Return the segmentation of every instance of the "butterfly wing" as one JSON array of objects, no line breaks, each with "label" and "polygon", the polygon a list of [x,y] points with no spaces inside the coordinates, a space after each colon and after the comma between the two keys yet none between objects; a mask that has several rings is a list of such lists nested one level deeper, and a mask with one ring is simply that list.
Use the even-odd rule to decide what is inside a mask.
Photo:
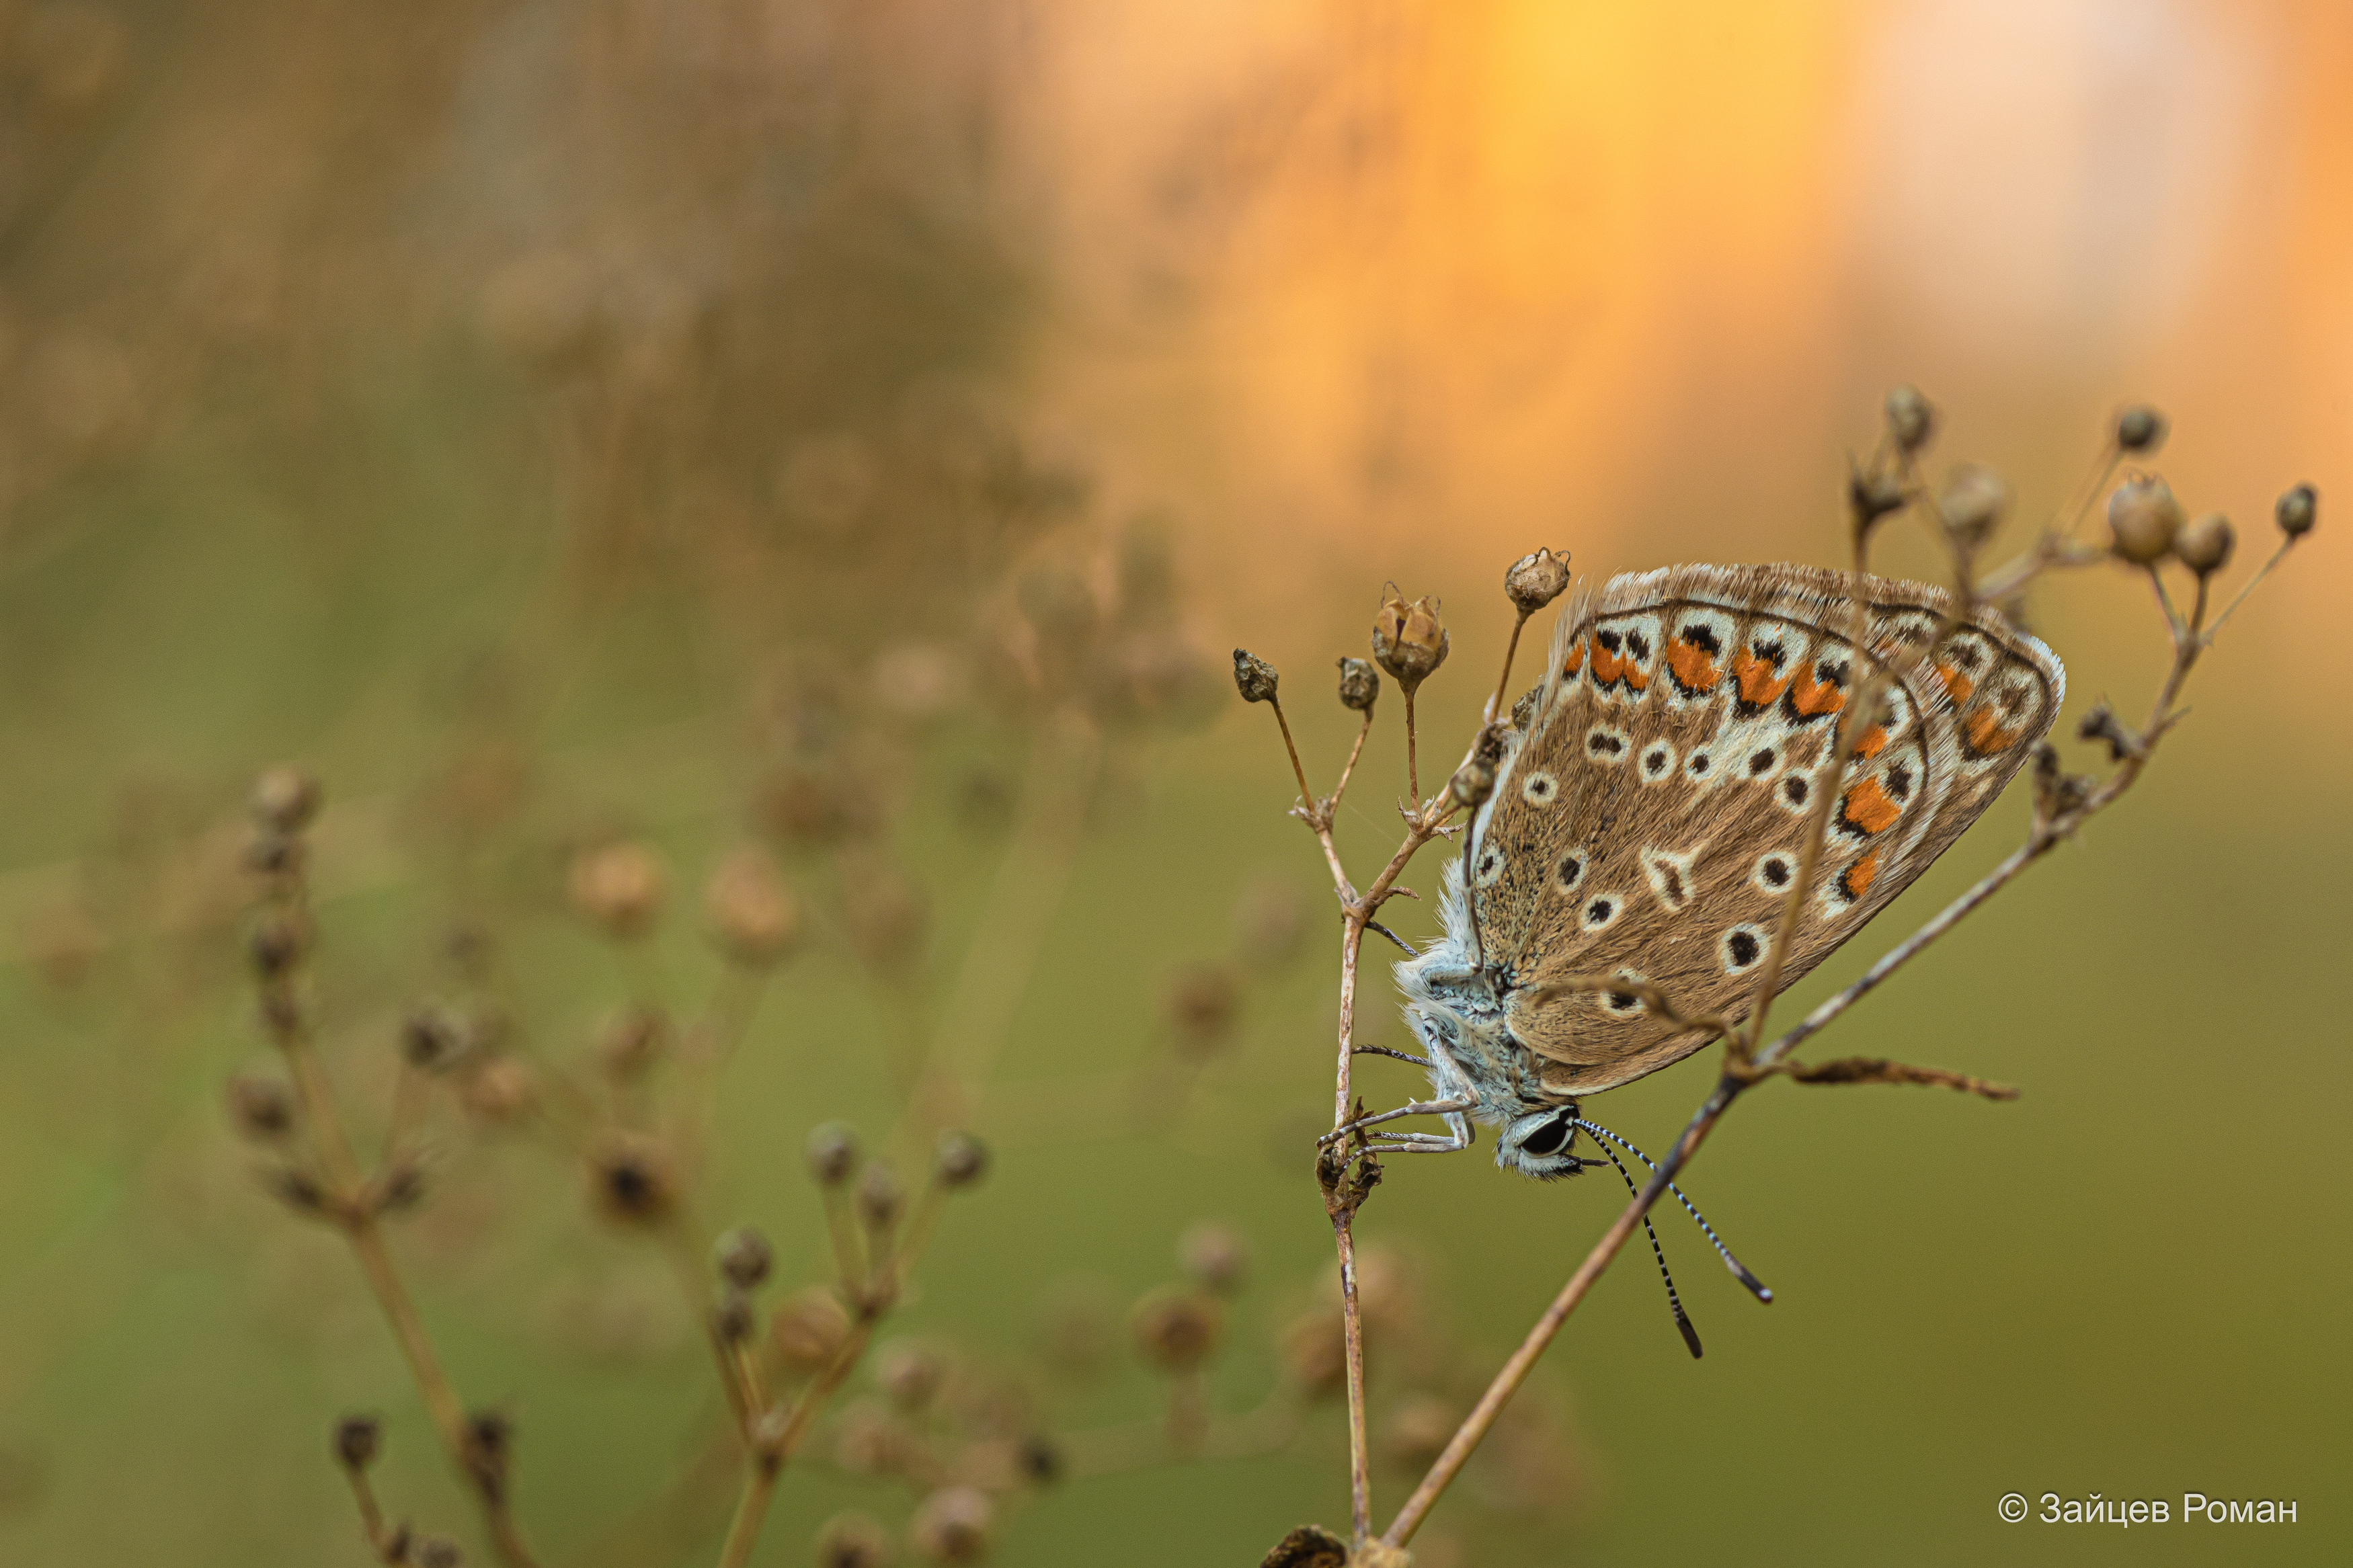
[{"label": "butterfly wing", "polygon": [[[1684,1014],[1745,1017],[1764,953],[1794,888],[1800,841],[1819,789],[1839,790],[1820,865],[1779,980],[1792,984],[1897,895],[1992,802],[2054,721],[2063,695],[2063,668],[2048,648],[1985,608],[1957,626],[1933,658],[1915,658],[1950,605],[1944,589],[1873,577],[1862,579],[1862,647],[1848,574],[1814,567],[1681,567],[1617,578],[1563,614],[1546,678],[1467,842],[1461,868],[1481,955],[1498,978],[1512,1033],[1544,1061],[1543,1082],[1556,1093],[1591,1092],[1625,1083],[1692,1053],[1715,1037],[1658,1017],[1632,993],[1538,994],[1562,976],[1602,974],[1647,980]],[[1841,778],[1827,778],[1840,714],[1868,669],[1913,666],[1888,688],[1891,712],[1864,731]]]}]

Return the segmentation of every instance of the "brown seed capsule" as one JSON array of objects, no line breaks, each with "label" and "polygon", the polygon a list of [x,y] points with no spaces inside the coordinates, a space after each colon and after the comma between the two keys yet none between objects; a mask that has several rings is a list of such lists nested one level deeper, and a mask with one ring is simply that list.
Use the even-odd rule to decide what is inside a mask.
[{"label": "brown seed capsule", "polygon": [[755,846],[744,845],[730,852],[715,869],[706,890],[706,913],[713,937],[727,955],[748,967],[764,968],[777,963],[792,950],[801,933],[802,919],[798,903],[768,856]]},{"label": "brown seed capsule", "polygon": [[1279,675],[1272,666],[1244,649],[1238,647],[1232,650],[1234,680],[1240,695],[1248,703],[1276,701],[1279,682]]},{"label": "brown seed capsule", "polygon": [[1957,468],[1937,499],[1939,516],[1957,549],[1964,555],[1975,553],[1991,535],[2010,503],[2010,488],[1997,472],[1981,465],[1966,464]]},{"label": "brown seed capsule", "polygon": [[575,856],[569,874],[569,895],[575,910],[616,938],[629,939],[643,935],[655,921],[667,891],[667,875],[660,856],[647,844],[624,840],[587,849]]},{"label": "brown seed capsule", "polygon": [[1567,551],[1556,555],[1545,547],[1523,557],[1507,570],[1504,584],[1508,597],[1523,616],[1531,615],[1556,599],[1567,588],[1570,579]]},{"label": "brown seed capsule", "polygon": [[1887,428],[1901,451],[1907,454],[1917,452],[1928,441],[1934,431],[1936,417],[1934,406],[1916,388],[1908,384],[1901,384],[1887,393],[1883,405],[1883,412]]},{"label": "brown seed capsule", "polygon": [[877,1231],[886,1230],[895,1224],[904,1207],[904,1189],[894,1170],[886,1161],[878,1160],[867,1166],[859,1184],[855,1198],[860,1215],[869,1228]]},{"label": "brown seed capsule", "polygon": [[2200,577],[2211,574],[2228,563],[2235,547],[2235,532],[2227,517],[2219,512],[2209,512],[2192,521],[2175,540],[2175,552],[2182,563]]},{"label": "brown seed capsule", "polygon": [[908,1539],[917,1552],[933,1562],[947,1564],[966,1564],[977,1562],[987,1553],[994,1521],[994,1504],[986,1493],[974,1487],[957,1486],[934,1491],[919,1505],[908,1526]]},{"label": "brown seed capsule", "polygon": [[397,1215],[411,1210],[423,1202],[427,1191],[428,1182],[425,1168],[412,1158],[403,1157],[397,1159],[371,1183],[372,1210],[381,1215]]},{"label": "brown seed capsule", "polygon": [[945,1366],[938,1353],[925,1346],[899,1341],[882,1347],[876,1353],[875,1374],[876,1384],[897,1408],[907,1415],[918,1414],[927,1406],[937,1394],[945,1375]]},{"label": "brown seed capsule", "polygon": [[1394,588],[1377,614],[1371,637],[1371,650],[1376,663],[1397,681],[1409,697],[1443,663],[1451,646],[1451,638],[1440,617],[1437,599],[1429,595],[1408,604]]},{"label": "brown seed capsule", "polygon": [[1894,475],[1867,472],[1859,467],[1851,467],[1849,491],[1850,513],[1858,534],[1866,532],[1883,518],[1902,509],[1907,500],[1901,484]]},{"label": "brown seed capsule", "polygon": [[1229,969],[1220,963],[1194,965],[1176,975],[1170,984],[1166,1006],[1179,1048],[1190,1057],[1211,1055],[1229,1042],[1238,1024],[1241,1003],[1240,984]]},{"label": "brown seed capsule", "polygon": [[283,910],[264,916],[253,928],[248,942],[248,958],[257,974],[265,981],[281,977],[298,964],[312,944],[313,931],[309,920],[298,912]]},{"label": "brown seed capsule", "polygon": [[2117,417],[2115,432],[2116,445],[2124,453],[2139,454],[2152,451],[2163,443],[2168,430],[2167,422],[2160,412],[2147,405],[2136,405],[2124,409]]},{"label": "brown seed capsule", "polygon": [[264,1179],[269,1191],[290,1209],[300,1215],[315,1216],[325,1214],[330,1204],[325,1188],[308,1173],[290,1167],[269,1173]]},{"label": "brown seed capsule", "polygon": [[886,870],[863,879],[851,887],[844,912],[849,936],[861,959],[879,969],[901,968],[919,959],[927,933],[930,907],[923,890],[901,874]]},{"label": "brown seed capsule", "polygon": [[1215,1350],[1223,1328],[1223,1309],[1215,1298],[1187,1287],[1164,1287],[1145,1296],[1132,1311],[1130,1324],[1138,1350],[1147,1362],[1166,1371],[1183,1371],[1197,1365]]},{"label": "brown seed capsule", "polygon": [[942,1185],[953,1190],[973,1185],[984,1177],[989,1166],[989,1151],[980,1141],[965,1133],[951,1131],[941,1135],[935,1146],[934,1170]]},{"label": "brown seed capsule", "polygon": [[597,1047],[598,1065],[608,1078],[617,1084],[630,1085],[639,1081],[666,1049],[670,1033],[669,1018],[660,1009],[648,1005],[628,1006],[611,1017],[602,1029]]},{"label": "brown seed capsule", "polygon": [[480,1410],[468,1416],[463,1440],[463,1456],[466,1468],[480,1487],[494,1499],[502,1491],[512,1459],[513,1422],[501,1410]]},{"label": "brown seed capsule", "polygon": [[740,1289],[729,1289],[723,1292],[712,1310],[712,1327],[718,1339],[728,1344],[738,1344],[750,1338],[755,1324],[755,1312],[751,1300]]},{"label": "brown seed capsule", "polygon": [[1449,793],[1457,805],[1468,810],[1474,810],[1492,795],[1496,781],[1496,770],[1492,763],[1475,756],[1465,761],[1450,779]]},{"label": "brown seed capsule", "polygon": [[1355,711],[1368,712],[1374,708],[1379,695],[1380,682],[1379,674],[1369,661],[1344,656],[1336,662],[1339,670],[1338,697],[1344,707]]},{"label": "brown seed capsule", "polygon": [[792,1373],[807,1375],[828,1365],[847,1339],[852,1326],[847,1312],[830,1289],[811,1286],[789,1297],[776,1310],[771,1319],[768,1336],[771,1352],[781,1366]]},{"label": "brown seed capsule", "polygon": [[1230,1295],[1240,1288],[1249,1265],[1249,1247],[1245,1239],[1231,1227],[1214,1221],[1202,1221],[1188,1228],[1180,1238],[1178,1248],[1179,1264],[1186,1275],[1205,1289],[1219,1295]]},{"label": "brown seed capsule", "polygon": [[468,1020],[453,1010],[441,1005],[425,1005],[413,1010],[403,1024],[399,1048],[405,1061],[415,1069],[429,1072],[445,1068],[465,1053],[470,1044]]},{"label": "brown seed capsule", "polygon": [[538,1103],[538,1080],[530,1063],[512,1056],[501,1055],[478,1066],[463,1076],[459,1094],[467,1111],[491,1124],[510,1125],[522,1121]]},{"label": "brown seed capsule", "polygon": [[423,1537],[415,1540],[408,1548],[408,1558],[419,1568],[462,1568],[464,1552],[457,1543],[445,1538]]},{"label": "brown seed capsule", "polygon": [[364,1470],[374,1463],[380,1450],[381,1425],[377,1417],[367,1415],[347,1415],[338,1421],[333,1431],[332,1448],[338,1462],[348,1470]]},{"label": "brown seed capsule", "polygon": [[668,1151],[659,1142],[639,1133],[610,1132],[590,1156],[591,1200],[607,1218],[623,1225],[649,1226],[662,1222],[673,1212],[677,1195],[675,1179]]},{"label": "brown seed capsule", "polygon": [[2182,521],[2182,510],[2163,479],[2147,477],[2130,479],[2117,489],[2108,505],[2112,552],[2119,559],[2137,565],[2152,565],[2168,554]]},{"label": "brown seed capsule", "polygon": [[848,1179],[858,1164],[860,1148],[855,1131],[845,1123],[832,1121],[812,1130],[807,1143],[807,1156],[813,1177],[822,1188],[836,1188]]},{"label": "brown seed capsule", "polygon": [[841,1513],[826,1521],[818,1533],[815,1554],[817,1568],[887,1568],[892,1560],[892,1540],[884,1527],[865,1514]]},{"label": "brown seed capsule", "polygon": [[749,1226],[733,1228],[721,1236],[714,1248],[714,1265],[723,1278],[738,1289],[748,1291],[758,1289],[768,1278],[773,1266],[773,1251],[763,1233]]},{"label": "brown seed capsule", "polygon": [[2310,531],[2316,522],[2316,489],[2308,483],[2300,483],[2282,494],[2275,506],[2275,521],[2282,532],[2290,538],[2298,538]]},{"label": "brown seed capsule", "polygon": [[267,769],[256,778],[248,796],[248,810],[259,825],[283,834],[295,834],[306,827],[314,817],[322,797],[319,783],[307,772],[290,765],[279,765]]},{"label": "brown seed capsule", "polygon": [[1344,1319],[1337,1309],[1308,1311],[1292,1320],[1282,1331],[1278,1348],[1282,1369],[1294,1385],[1311,1398],[1330,1397],[1344,1386],[1346,1369]]},{"label": "brown seed capsule", "polygon": [[2109,745],[2111,762],[2119,762],[2138,751],[2138,744],[2118,718],[2108,702],[2101,700],[2081,719],[2078,728],[2079,738],[2087,741],[2100,741]]},{"label": "brown seed capsule", "polygon": [[239,1135],[255,1142],[268,1144],[284,1141],[295,1124],[296,1108],[290,1089],[277,1079],[256,1074],[241,1074],[228,1080],[226,1095],[231,1123]]}]

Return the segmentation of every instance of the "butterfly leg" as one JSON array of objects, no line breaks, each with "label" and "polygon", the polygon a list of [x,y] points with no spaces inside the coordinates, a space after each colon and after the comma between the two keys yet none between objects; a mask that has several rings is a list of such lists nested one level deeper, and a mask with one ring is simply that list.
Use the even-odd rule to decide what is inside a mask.
[{"label": "butterfly leg", "polygon": [[[1417,1115],[1435,1115],[1456,1116],[1473,1109],[1477,1101],[1467,1098],[1460,1098],[1412,1103],[1389,1110],[1364,1117],[1333,1131],[1318,1140],[1318,1147],[1326,1146],[1360,1130],[1404,1117]],[[1430,1136],[1408,1134],[1392,1136],[1415,1137]]]}]

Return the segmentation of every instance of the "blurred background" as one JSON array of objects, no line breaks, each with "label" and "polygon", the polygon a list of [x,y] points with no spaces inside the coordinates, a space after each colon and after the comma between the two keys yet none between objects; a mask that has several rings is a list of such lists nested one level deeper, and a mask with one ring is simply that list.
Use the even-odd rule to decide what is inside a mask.
[{"label": "blurred background", "polygon": [[[1309,1167],[1329,1093],[1329,896],[1266,714],[1234,701],[1221,666],[1236,642],[1276,663],[1314,778],[1328,783],[1353,727],[1325,687],[1389,581],[1444,599],[1454,658],[1420,699],[1439,753],[1460,742],[1509,628],[1501,570],[1541,543],[1598,574],[1686,560],[1838,560],[1845,454],[1869,447],[1885,387],[1916,381],[1946,411],[1935,459],[1999,466],[2030,526],[2077,484],[2117,405],[2146,397],[2174,421],[2159,468],[2189,507],[2238,520],[2242,572],[2270,549],[2272,498],[2313,481],[2323,525],[2198,672],[2189,720],[2136,794],[1824,1040],[2020,1083],[2014,1105],[1905,1090],[1773,1089],[1744,1103],[1694,1168],[1692,1192],[1780,1300],[1758,1310],[1677,1219],[1662,1227],[1710,1353],[1689,1360],[1639,1257],[1612,1272],[1551,1352],[1524,1415],[1418,1542],[1423,1563],[2323,1561],[2348,1552],[2346,1056],[2348,686],[2327,674],[2348,575],[2334,499],[2353,493],[2353,16],[2322,0],[1943,0],[1662,7],[1492,0],[759,0],[320,5],[0,4],[0,1563],[369,1561],[325,1434],[346,1409],[383,1413],[386,1506],[487,1557],[381,1321],[336,1237],[285,1213],[222,1108],[226,1082],[275,1071],[242,969],[243,795],[258,766],[294,759],[322,778],[315,1005],[328,1065],[366,1147],[383,1131],[411,1009],[464,1005],[479,1054],[433,1089],[428,1196],[392,1241],[461,1390],[515,1422],[518,1517],[552,1563],[712,1562],[734,1480],[701,1329],[659,1247],[584,1202],[580,1160],[533,1121],[559,1088],[632,1104],[617,1016],[676,1029],[755,995],[683,1202],[697,1240],[748,1221],[776,1240],[781,1295],[825,1277],[824,1221],[800,1150],[833,1118],[903,1159],[933,1121],[970,1126],[996,1153],[987,1181],[950,1210],[889,1335],[945,1369],[930,1401],[862,1372],[783,1488],[755,1562],[808,1563],[822,1521],[858,1509],[895,1534],[958,1446],[1035,1437],[1056,1456],[1000,1489],[991,1544],[1002,1562],[1251,1563],[1293,1523],[1345,1524],[1345,1445],[1325,1386],[1329,1237]],[[1378,1257],[1377,1512],[1617,1208],[1607,1189],[1509,1180],[1483,1154],[1396,1165],[1358,1228]],[[2146,707],[2165,652],[2147,595],[2104,570],[2039,590],[2032,619],[2070,665],[2070,706]],[[2002,1492],[2298,1499],[2297,1524],[2089,1529],[1997,1520]],[[747,863],[781,876],[803,936],[763,990],[708,941],[705,879]],[[2027,817],[2010,798],[1791,1003],[1793,1017],[2005,852]],[[650,934],[600,936],[572,868],[618,843],[668,889]],[[1392,843],[1402,748],[1388,711],[1344,819],[1343,849],[1368,866]],[[1638,1143],[1667,1142],[1708,1082],[1694,1063],[1592,1107]],[[1153,1361],[1172,1301],[1212,1324],[1205,1442],[1168,1441],[1194,1384]],[[1403,1043],[1377,969],[1364,1037]],[[1410,1068],[1360,1068],[1368,1099],[1409,1096]]]}]

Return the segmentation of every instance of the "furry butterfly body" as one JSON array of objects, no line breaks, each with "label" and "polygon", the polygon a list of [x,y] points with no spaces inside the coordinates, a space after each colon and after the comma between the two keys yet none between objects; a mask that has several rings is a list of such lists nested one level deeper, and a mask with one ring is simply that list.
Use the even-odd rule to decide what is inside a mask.
[{"label": "furry butterfly body", "polygon": [[[1743,1019],[1788,898],[1804,898],[1778,984],[1794,984],[1885,906],[1973,822],[2021,768],[2060,710],[2064,672],[2051,650],[1986,607],[1958,620],[1940,588],[1799,566],[1684,566],[1622,577],[1573,599],[1557,624],[1545,680],[1516,707],[1492,795],[1473,817],[1447,889],[1442,939],[1397,969],[1409,1022],[1426,1049],[1437,1100],[1414,1108],[1446,1117],[1449,1136],[1390,1134],[1388,1147],[1429,1152],[1468,1146],[1472,1121],[1502,1126],[1498,1162],[1538,1177],[1571,1173],[1577,1097],[1619,1086],[1689,1056],[1723,1032],[1679,1019]],[[1845,767],[1831,777],[1841,716],[1873,669],[1894,674]],[[1797,888],[1800,844],[1821,790],[1836,795],[1819,870],[1809,889]],[[1644,993],[1671,1000],[1678,1018],[1652,1008]]]}]

